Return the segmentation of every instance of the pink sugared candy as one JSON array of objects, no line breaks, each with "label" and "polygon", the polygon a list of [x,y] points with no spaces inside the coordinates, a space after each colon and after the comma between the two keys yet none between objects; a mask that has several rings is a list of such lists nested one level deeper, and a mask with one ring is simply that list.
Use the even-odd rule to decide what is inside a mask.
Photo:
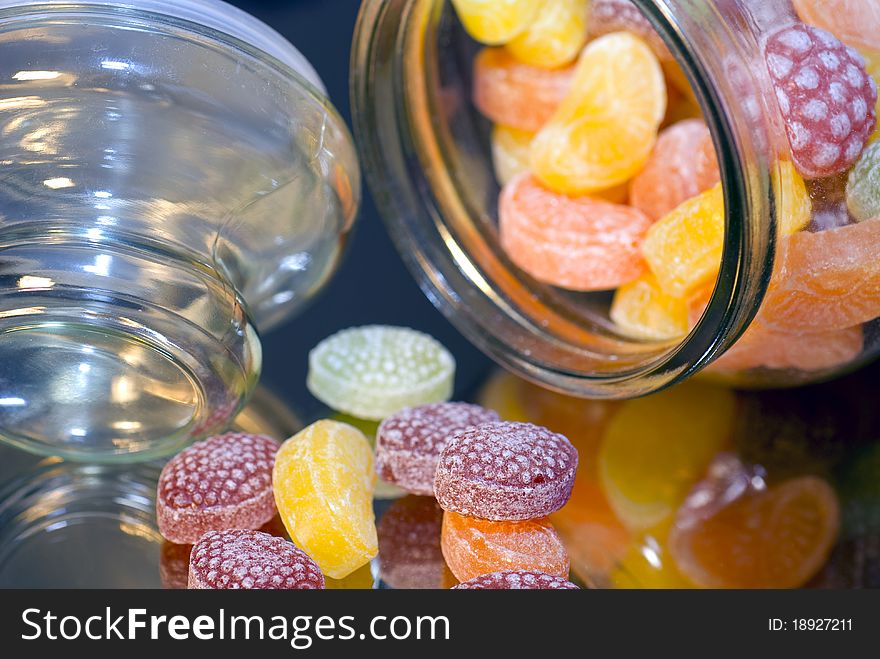
[{"label": "pink sugared candy", "polygon": [[202,536],[193,548],[190,558],[188,589],[324,589],[324,577],[318,566],[307,554],[296,547],[292,542],[258,531],[238,529],[219,531],[211,531]]},{"label": "pink sugared candy", "polygon": [[378,428],[376,439],[376,470],[382,479],[415,494],[432,496],[434,479],[440,453],[452,435],[467,428],[500,420],[498,414],[477,405],[457,402],[447,402],[407,408],[385,419]]},{"label": "pink sugared candy", "polygon": [[166,539],[179,544],[192,544],[208,531],[217,531],[232,528],[257,529],[273,518],[276,512],[272,486],[272,473],[275,455],[279,447],[275,440],[266,436],[241,433],[228,433],[212,437],[192,445],[170,460],[161,472],[157,489],[157,515],[159,530]]},{"label": "pink sugared candy", "polygon": [[853,49],[845,45],[829,33],[821,29],[798,23],[785,27],[770,35],[765,46],[765,56],[769,72],[775,86],[778,105],[784,120],[794,165],[805,178],[811,179],[829,176],[845,171],[857,161],[875,127],[877,91],[876,83],[866,71],[864,59]]},{"label": "pink sugared candy", "polygon": [[504,571],[482,575],[453,587],[452,589],[494,589],[503,590],[526,589],[580,589],[577,585],[561,577],[540,572],[524,571]]},{"label": "pink sugared candy", "polygon": [[534,424],[514,422],[496,422],[470,428],[454,435],[442,451],[435,478],[434,493],[442,508],[467,516],[500,521],[528,520],[545,516],[561,508],[571,495],[578,459],[577,451],[566,437]]}]

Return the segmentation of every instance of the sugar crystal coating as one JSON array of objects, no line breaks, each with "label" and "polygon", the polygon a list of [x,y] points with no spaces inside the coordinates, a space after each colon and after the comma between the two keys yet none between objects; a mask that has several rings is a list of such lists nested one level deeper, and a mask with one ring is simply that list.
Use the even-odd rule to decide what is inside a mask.
[{"label": "sugar crystal coating", "polygon": [[405,409],[385,419],[379,427],[376,439],[376,471],[382,479],[399,486],[412,493],[429,496],[433,495],[433,484],[440,453],[453,434],[471,427],[500,420],[498,414],[477,405],[457,402],[424,405]]},{"label": "sugar crystal coating", "polygon": [[577,451],[566,438],[543,427],[528,423],[498,422],[486,424],[465,430],[453,436],[441,453],[434,486],[435,497],[445,510],[490,520],[526,520],[545,516],[561,508],[570,497],[578,461]]},{"label": "sugar crystal coating", "polygon": [[847,178],[846,191],[846,203],[850,213],[858,221],[880,218],[880,142],[874,142],[866,148],[859,160],[850,172]]},{"label": "sugar crystal coating", "polygon": [[802,24],[794,24],[783,28],[770,35],[765,46],[765,56],[769,72],[775,88],[777,103],[784,120],[794,162],[799,172],[806,178],[818,178],[843,172],[856,162],[876,125],[877,86],[873,79],[867,74],[863,57],[823,30]]},{"label": "sugar crystal coating", "polygon": [[271,475],[278,444],[274,439],[265,436],[242,433],[228,433],[212,437],[192,445],[170,460],[162,470],[157,487],[157,519],[160,532],[166,539],[179,544],[192,544],[207,531],[231,528],[258,528],[270,520],[275,514]]},{"label": "sugar crystal coating", "polygon": [[540,572],[519,570],[515,571],[494,572],[482,575],[453,587],[452,589],[496,589],[505,590],[528,589],[580,589],[577,585],[561,577]]},{"label": "sugar crystal coating", "polygon": [[428,335],[408,328],[376,325],[345,329],[326,338],[310,352],[307,385],[312,394],[332,408],[363,419],[380,420],[408,406],[445,401],[451,396],[455,366],[454,358],[441,344]]},{"label": "sugar crystal coating", "polygon": [[209,531],[194,546],[191,553],[188,585],[189,589],[324,589],[324,578],[320,570],[313,560],[291,542],[259,531],[234,529],[222,531]]}]

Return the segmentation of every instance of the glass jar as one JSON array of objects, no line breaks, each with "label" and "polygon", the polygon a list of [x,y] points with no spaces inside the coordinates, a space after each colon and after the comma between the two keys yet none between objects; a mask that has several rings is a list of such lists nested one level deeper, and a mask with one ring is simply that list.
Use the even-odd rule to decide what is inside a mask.
[{"label": "glass jar", "polygon": [[[840,180],[806,181],[812,207],[812,223],[794,236],[783,235],[785,209],[799,202],[791,186],[774,184],[785,176],[784,163],[792,158],[772,78],[763,55],[767,34],[798,21],[790,0],[719,0],[710,3],[685,0],[639,0],[634,3],[657,32],[685,76],[711,134],[718,163],[725,211],[719,269],[696,315],[679,337],[635,337],[611,319],[612,297],[608,291],[584,293],[549,285],[520,269],[502,247],[497,219],[500,187],[493,174],[488,121],[475,109],[472,96],[474,58],[482,47],[466,34],[451,3],[438,0],[365,0],[354,42],[351,84],[357,133],[374,193],[398,247],[428,296],[465,335],[507,369],[557,390],[588,397],[630,397],[656,391],[712,365],[707,372],[740,384],[774,387],[799,384],[840,374],[872,359],[878,351],[876,318],[880,313],[876,243],[870,238],[873,222],[854,223],[844,207],[843,241],[833,216],[840,208]],[[850,255],[838,242],[861,245],[861,255]],[[843,270],[823,280],[824,267]],[[862,259],[855,269],[848,260]]]},{"label": "glass jar", "polygon": [[359,167],[347,127],[329,102],[318,75],[296,49],[265,24],[218,0],[51,1],[1,0],[0,9],[0,140],[4,184],[0,188],[0,440],[40,453],[96,461],[145,459],[172,453],[194,438],[227,426],[249,398],[261,371],[259,334],[287,318],[324,285],[337,264],[359,204]]}]

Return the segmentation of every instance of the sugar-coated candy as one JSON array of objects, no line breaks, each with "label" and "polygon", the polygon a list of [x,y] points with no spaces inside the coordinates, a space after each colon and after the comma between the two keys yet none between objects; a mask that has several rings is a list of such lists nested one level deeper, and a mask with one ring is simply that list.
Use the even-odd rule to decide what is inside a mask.
[{"label": "sugar-coated candy", "polygon": [[379,427],[376,438],[376,469],[381,478],[414,494],[432,496],[434,480],[440,453],[452,435],[467,428],[501,420],[496,412],[469,403],[449,402],[407,408],[385,419]]},{"label": "sugar-coated candy", "polygon": [[375,480],[372,451],[363,433],[348,424],[323,419],[312,424],[285,442],[277,453],[272,479],[278,510],[292,540],[312,557],[326,575],[336,579],[343,578],[372,559],[378,551],[372,499]]},{"label": "sugar-coated candy", "polygon": [[377,586],[370,563],[367,563],[341,579],[334,579],[325,575],[325,589],[330,590],[371,590]]},{"label": "sugar-coated candy", "polygon": [[766,61],[775,89],[777,102],[784,121],[794,164],[805,178],[818,178],[843,172],[856,162],[876,125],[877,85],[867,73],[863,57],[826,31],[802,24],[794,24],[782,28],[768,37],[765,46]]},{"label": "sugar-coated candy", "polygon": [[846,201],[848,210],[856,220],[861,221],[880,217],[880,142],[874,142],[867,147],[847,177],[846,194]]},{"label": "sugar-coated candy", "polygon": [[880,49],[880,5],[874,0],[791,0],[799,17],[806,23],[826,30],[848,45],[857,48],[869,48]]},{"label": "sugar-coated candy", "polygon": [[720,183],[709,190],[681,204],[652,226],[646,235],[642,247],[644,257],[662,289],[671,296],[685,297],[703,287],[716,277],[720,264],[723,245],[725,220],[723,191]]},{"label": "sugar-coated candy", "polygon": [[653,220],[658,220],[685,201],[712,187],[719,182],[720,176],[711,135],[704,121],[697,119],[689,119],[669,126],[660,133],[653,151],[645,167],[630,183],[630,202]]},{"label": "sugar-coated candy", "polygon": [[291,542],[268,534],[252,530],[233,529],[220,531],[211,531],[202,536],[193,547],[190,559],[188,589],[324,589],[324,578],[322,572],[313,560]]},{"label": "sugar-coated candy", "polygon": [[760,473],[755,473],[731,456],[720,456],[709,471],[708,477],[694,488],[678,512],[669,536],[669,549],[679,569],[697,585],[710,588],[793,588],[803,586],[825,563],[836,539],[839,526],[839,505],[834,490],[825,480],[812,476],[801,476],[768,488]]},{"label": "sugar-coated candy", "polygon": [[377,529],[379,548],[380,575],[382,580],[395,589],[442,588],[445,566],[440,542],[443,512],[433,497],[408,495],[392,503],[381,516]]},{"label": "sugar-coated candy", "polygon": [[439,503],[445,510],[490,520],[526,520],[545,516],[561,508],[570,497],[578,461],[577,452],[568,439],[543,427],[528,423],[496,422],[470,428],[456,434],[449,440],[441,453],[435,480],[434,492]]},{"label": "sugar-coated candy", "polygon": [[628,31],[640,37],[649,45],[656,56],[662,61],[673,61],[672,56],[662,39],[637,7],[629,0],[593,0],[589,26],[590,36],[594,38],[607,34],[622,31]]},{"label": "sugar-coated candy", "polygon": [[528,170],[529,149],[534,133],[500,125],[496,125],[493,129],[491,139],[491,147],[493,167],[496,178],[502,187],[517,176]]},{"label": "sugar-coated candy", "polygon": [[516,570],[539,571],[565,578],[569,575],[569,559],[561,540],[550,522],[542,518],[516,522],[483,520],[445,511],[443,518],[441,544],[443,555],[449,568],[459,581],[464,582],[483,574],[499,571]]},{"label": "sugar-coated candy", "polygon": [[637,279],[619,287],[615,293],[609,315],[611,319],[624,334],[640,339],[664,341],[684,337],[688,331],[688,303],[685,299],[672,296],[664,292],[653,275],[647,272]]},{"label": "sugar-coated candy", "polygon": [[711,365],[712,371],[741,371],[755,368],[788,369],[804,371],[822,371],[850,364],[861,354],[864,346],[864,337],[861,325],[849,328],[814,332],[789,332],[771,329],[757,321],[751,325],[737,342]]},{"label": "sugar-coated candy", "polygon": [[553,115],[571,88],[574,70],[572,66],[552,70],[528,65],[518,61],[504,48],[487,48],[480,52],[474,60],[473,102],[482,114],[497,124],[533,133],[541,128]]},{"label": "sugar-coated candy", "polygon": [[454,358],[441,344],[428,335],[409,328],[375,325],[345,329],[323,340],[310,352],[307,385],[312,394],[332,408],[367,420],[380,420],[406,407],[448,400],[452,392],[455,364]]},{"label": "sugar-coated candy", "polygon": [[509,51],[519,60],[532,65],[552,69],[569,63],[577,57],[587,38],[587,22],[590,11],[590,0],[545,0],[532,24],[507,44]]},{"label": "sugar-coated candy", "polygon": [[580,589],[577,585],[561,577],[541,572],[517,570],[513,571],[495,572],[479,576],[453,587],[455,589],[515,590],[520,589]]},{"label": "sugar-coated candy", "polygon": [[846,329],[880,316],[880,259],[877,259],[876,245],[880,244],[880,221],[873,219],[819,232],[799,232],[785,238],[779,244],[778,263],[759,313],[757,320],[771,328],[792,332],[814,332]]},{"label": "sugar-coated candy", "polygon": [[649,158],[666,110],[666,87],[662,70],[657,59],[643,41],[630,34],[621,32],[603,36],[587,45],[577,63],[571,90],[548,123],[539,130],[532,143],[530,161],[533,172],[550,189],[564,194],[579,195],[599,191],[624,183],[641,170]]},{"label": "sugar-coated candy", "polygon": [[571,197],[549,190],[528,173],[515,178],[504,187],[499,203],[500,240],[505,252],[516,265],[540,281],[572,290],[586,291],[611,289],[633,280],[645,270],[639,249],[643,238],[651,225],[650,219],[637,209],[588,196]]},{"label": "sugar-coated candy", "polygon": [[735,397],[730,390],[701,383],[686,383],[641,399],[626,401],[609,422],[598,458],[600,482],[611,506],[623,523],[634,530],[647,530],[669,520],[690,489],[701,477],[714,456],[728,441],[736,407]]},{"label": "sugar-coated candy", "polygon": [[542,9],[545,0],[451,0],[465,29],[477,41],[491,45],[504,44],[523,32],[534,23]]},{"label": "sugar-coated candy", "polygon": [[157,520],[160,532],[166,539],[179,544],[192,544],[207,531],[234,528],[256,529],[270,520],[275,514],[271,475],[278,444],[274,439],[265,436],[240,433],[226,433],[195,443],[171,459],[162,470],[157,487]]}]

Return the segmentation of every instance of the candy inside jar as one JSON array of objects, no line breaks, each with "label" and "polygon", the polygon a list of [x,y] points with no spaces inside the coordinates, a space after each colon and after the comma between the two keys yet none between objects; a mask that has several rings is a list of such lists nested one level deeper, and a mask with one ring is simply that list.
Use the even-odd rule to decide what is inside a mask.
[{"label": "candy inside jar", "polygon": [[[374,163],[406,191],[413,183],[419,212],[405,202],[384,204],[393,233],[407,249],[422,245],[412,262],[432,296],[466,334],[506,366],[534,380],[580,395],[625,396],[649,392],[699,370],[743,384],[780,386],[825,378],[864,363],[878,352],[873,327],[880,312],[880,271],[877,257],[880,220],[880,148],[876,147],[880,3],[863,1],[861,22],[832,3],[734,0],[707,3],[562,0],[499,2],[408,2],[421,21],[409,44],[424,64],[400,62],[408,102],[395,128],[412,139],[400,145],[409,167],[405,175],[398,170],[387,122],[379,124],[378,139],[387,151]],[[386,80],[371,66],[385,56],[381,51],[365,62],[357,103],[367,106]],[[358,41],[375,40],[391,27],[365,10]],[[424,226],[426,217],[441,225],[434,245],[434,230]]]}]

